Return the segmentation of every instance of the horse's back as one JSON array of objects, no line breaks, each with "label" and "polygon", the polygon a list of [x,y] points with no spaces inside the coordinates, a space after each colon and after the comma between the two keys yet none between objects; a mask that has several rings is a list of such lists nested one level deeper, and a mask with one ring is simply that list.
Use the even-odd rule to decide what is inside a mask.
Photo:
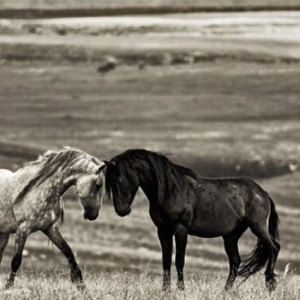
[{"label": "horse's back", "polygon": [[252,179],[248,178],[238,178],[233,177],[233,178],[216,179],[211,181],[213,186],[217,192],[220,196],[221,200],[223,199],[226,202],[231,203],[231,206],[236,208],[240,207],[245,215],[246,216],[252,212],[256,212],[257,209],[266,208],[267,212],[269,209],[269,197],[266,191],[262,190],[264,189]]},{"label": "horse's back", "polygon": [[9,177],[13,175],[13,172],[7,169],[0,169],[0,181],[2,177],[3,178]]},{"label": "horse's back", "polygon": [[[0,195],[3,194],[1,193],[7,189],[7,185],[9,184],[9,180],[13,175],[14,173],[12,171],[5,169],[0,169]],[[1,198],[0,200],[1,202]]]},{"label": "horse's back", "polygon": [[267,192],[257,183],[251,179],[243,179],[244,183],[244,188],[247,192],[247,199],[245,199],[246,203],[246,217],[249,223],[263,222],[269,217],[271,206],[270,198]]},{"label": "horse's back", "polygon": [[6,188],[10,178],[12,177],[14,173],[12,171],[5,169],[0,169],[0,194],[1,196],[1,191],[7,190],[6,189]]},{"label": "horse's back", "polygon": [[191,228],[193,232],[197,233],[201,236],[211,237],[225,235],[233,230],[240,223],[254,218],[265,219],[269,211],[269,203],[267,194],[256,182],[251,179],[243,178],[221,178],[219,179],[203,179],[197,183],[196,191],[193,208],[194,208],[194,219]]}]

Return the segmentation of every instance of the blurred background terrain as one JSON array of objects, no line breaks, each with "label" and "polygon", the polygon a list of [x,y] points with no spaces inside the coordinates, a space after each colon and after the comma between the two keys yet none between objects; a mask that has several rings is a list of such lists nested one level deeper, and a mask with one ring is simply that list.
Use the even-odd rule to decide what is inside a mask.
[{"label": "blurred background terrain", "polygon": [[[279,257],[278,268],[280,274],[288,262],[295,271],[300,267],[300,213],[299,192],[300,112],[300,11],[296,10],[300,1],[183,1],[136,1],[83,1],[16,1],[0,0],[0,168],[18,169],[25,161],[35,160],[38,155],[48,149],[58,149],[66,145],[79,148],[105,160],[129,148],[144,148],[170,154],[170,159],[193,169],[204,176],[249,176],[256,179],[275,201],[281,220],[281,236],[282,250]],[[115,214],[111,203],[105,203],[99,219],[91,223],[83,220],[81,209],[71,193],[66,194],[66,220],[62,230],[85,270],[92,272],[125,270],[131,272],[141,272],[147,268],[153,273],[160,273],[161,254],[155,228],[148,215],[148,205],[143,193],[139,192],[131,215],[123,219]],[[190,237],[187,249],[187,271],[191,274],[199,274],[204,270],[227,275],[227,260],[221,239],[202,239]],[[28,239],[23,267],[52,268],[58,264],[66,265],[65,258],[47,240],[41,233],[35,233]],[[249,232],[239,243],[242,254],[248,254],[256,242]],[[3,267],[8,268],[13,246],[12,238],[4,256]],[[46,15],[50,18],[33,18]]]}]

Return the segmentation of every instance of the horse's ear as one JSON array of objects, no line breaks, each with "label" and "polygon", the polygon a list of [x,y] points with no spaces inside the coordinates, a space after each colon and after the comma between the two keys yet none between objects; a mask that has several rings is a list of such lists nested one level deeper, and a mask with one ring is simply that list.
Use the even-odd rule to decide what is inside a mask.
[{"label": "horse's ear", "polygon": [[107,166],[108,165],[104,164],[100,166],[96,172],[96,174],[100,174],[100,172],[104,170]]},{"label": "horse's ear", "polygon": [[114,161],[108,161],[104,160],[101,162],[105,163],[101,165],[98,169],[96,173],[96,174],[100,174],[101,171],[105,170],[106,167],[111,166],[116,166],[116,162]]},{"label": "horse's ear", "polygon": [[109,161],[103,160],[104,164],[107,166],[116,166],[116,162],[112,160],[113,161]]}]

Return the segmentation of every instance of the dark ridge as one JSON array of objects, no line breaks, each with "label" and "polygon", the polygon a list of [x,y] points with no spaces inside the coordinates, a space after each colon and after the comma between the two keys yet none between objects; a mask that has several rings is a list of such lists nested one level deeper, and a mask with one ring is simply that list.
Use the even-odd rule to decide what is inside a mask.
[{"label": "dark ridge", "polygon": [[[266,159],[262,162],[249,159],[227,158],[207,156],[202,157],[197,155],[188,155],[185,154],[180,156],[174,155],[167,156],[172,160],[181,165],[189,167],[201,176],[214,177],[242,176],[258,178],[269,178],[283,175],[291,173],[290,164],[300,165],[298,161],[293,161]],[[14,169],[13,164],[14,162],[20,165],[26,161],[35,160],[39,154],[45,152],[45,148],[32,147],[8,142],[0,141],[0,154],[7,164],[5,167],[10,169]]]},{"label": "dark ridge", "polygon": [[114,16],[131,15],[142,15],[165,14],[188,13],[199,13],[228,12],[246,12],[251,11],[255,12],[264,11],[295,11],[300,10],[300,5],[273,5],[267,6],[260,5],[262,6],[228,6],[222,7],[212,6],[198,7],[200,6],[192,7],[171,7],[167,6],[157,7],[139,7],[117,8],[89,9],[4,9],[0,10],[0,18],[18,19],[19,18],[25,19],[46,18],[57,18],[80,17]]},{"label": "dark ridge", "polygon": [[[9,61],[59,61],[80,62],[98,62],[104,59],[107,54],[101,50],[92,49],[87,52],[83,50],[86,48],[76,45],[74,45],[69,47],[65,45],[19,44],[0,44],[0,58]],[[194,58],[194,63],[222,61],[238,61],[242,62],[270,64],[284,63],[288,64],[295,63],[299,63],[300,59],[291,57],[277,56],[272,57],[267,55],[234,53],[230,54],[214,53],[204,53],[200,55],[196,55],[191,52],[171,53],[172,57],[172,61],[168,65],[175,65],[174,61],[179,56],[186,56]],[[114,53],[114,57],[123,65],[136,65],[143,60],[143,64],[154,66],[161,66],[165,65],[164,58],[164,51],[152,54],[146,53],[138,53],[128,54]],[[179,64],[189,64],[189,62],[183,61]]]},{"label": "dark ridge", "polygon": [[292,173],[290,166],[292,164],[299,167],[299,161],[288,161],[282,160],[266,159],[262,161],[241,159],[236,158],[208,157],[209,156],[201,157],[197,156],[183,157],[174,157],[169,157],[175,162],[186,166],[191,169],[197,174],[201,176],[208,177],[247,177],[261,179],[266,178],[270,178],[280,176],[287,174]]},{"label": "dark ridge", "polygon": [[17,158],[19,158],[25,161],[26,160],[35,160],[41,152],[42,153],[46,151],[46,149],[44,148],[36,148],[24,145],[17,144],[6,142],[1,142],[0,140],[0,155],[8,157]]}]

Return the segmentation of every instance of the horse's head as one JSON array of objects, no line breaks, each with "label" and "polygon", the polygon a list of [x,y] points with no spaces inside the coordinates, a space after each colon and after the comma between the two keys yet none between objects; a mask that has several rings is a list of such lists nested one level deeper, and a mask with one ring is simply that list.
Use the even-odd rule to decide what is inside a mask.
[{"label": "horse's head", "polygon": [[105,174],[105,182],[106,192],[109,198],[112,198],[114,207],[116,212],[119,216],[123,217],[131,213],[131,205],[139,187],[139,178],[131,167],[127,167],[119,165],[116,161],[112,160],[110,161],[104,161],[106,168],[103,168],[101,173]]},{"label": "horse's head", "polygon": [[39,157],[36,161],[31,163],[26,166],[28,168],[39,168],[35,175],[23,188],[13,202],[16,203],[22,199],[31,189],[39,187],[43,183],[50,179],[51,184],[45,185],[44,184],[43,189],[50,189],[51,193],[42,193],[45,198],[49,194],[52,200],[55,200],[53,196],[54,190],[56,196],[62,196],[71,186],[75,185],[78,198],[84,210],[84,218],[91,220],[95,220],[98,216],[101,208],[102,196],[102,187],[104,183],[104,176],[100,169],[107,166],[94,157],[80,150],[69,148],[58,151],[48,151]]},{"label": "horse's head", "polygon": [[79,201],[82,206],[84,210],[84,218],[90,220],[90,221],[94,220],[98,217],[102,202],[102,196],[104,180],[104,176],[101,170],[105,165],[100,166],[95,164],[95,166],[89,167],[87,172],[81,174],[81,176],[77,179],[76,186],[76,193],[78,197]]}]

